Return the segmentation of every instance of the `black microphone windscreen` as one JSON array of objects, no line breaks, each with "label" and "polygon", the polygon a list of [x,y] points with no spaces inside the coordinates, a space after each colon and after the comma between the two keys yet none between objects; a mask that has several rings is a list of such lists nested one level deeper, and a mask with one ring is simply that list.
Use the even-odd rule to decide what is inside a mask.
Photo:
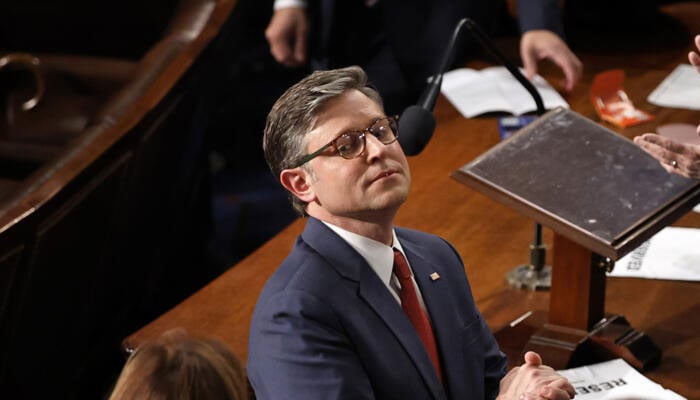
[{"label": "black microphone windscreen", "polygon": [[416,105],[412,105],[406,109],[400,117],[399,122],[399,135],[398,140],[405,154],[411,156],[419,154],[426,145],[432,136],[436,123],[435,119],[432,112]]}]

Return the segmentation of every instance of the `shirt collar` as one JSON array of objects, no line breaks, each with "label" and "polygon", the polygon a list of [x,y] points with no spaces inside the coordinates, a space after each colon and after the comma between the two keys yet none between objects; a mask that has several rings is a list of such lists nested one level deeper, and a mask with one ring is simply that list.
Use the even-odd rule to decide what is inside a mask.
[{"label": "shirt collar", "polygon": [[375,272],[386,286],[390,286],[393,270],[394,257],[393,250],[395,248],[404,253],[395,231],[392,228],[393,241],[393,248],[375,240],[368,238],[346,230],[335,225],[322,221],[326,225],[343,239],[366,260],[369,265]]}]

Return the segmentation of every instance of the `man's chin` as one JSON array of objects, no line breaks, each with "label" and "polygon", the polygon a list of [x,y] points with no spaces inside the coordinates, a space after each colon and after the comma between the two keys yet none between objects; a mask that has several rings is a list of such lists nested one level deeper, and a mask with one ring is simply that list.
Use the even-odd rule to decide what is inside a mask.
[{"label": "man's chin", "polygon": [[398,192],[386,193],[382,196],[375,198],[376,201],[374,202],[375,206],[374,208],[378,210],[393,210],[394,212],[407,200],[408,194],[407,190],[406,191]]}]

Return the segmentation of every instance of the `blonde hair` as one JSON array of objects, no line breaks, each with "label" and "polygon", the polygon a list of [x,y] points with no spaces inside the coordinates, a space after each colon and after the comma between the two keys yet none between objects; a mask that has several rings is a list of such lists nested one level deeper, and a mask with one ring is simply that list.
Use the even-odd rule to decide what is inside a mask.
[{"label": "blonde hair", "polygon": [[234,400],[247,400],[247,383],[244,371],[239,361],[227,346],[216,340],[189,337],[183,330],[168,331],[157,340],[143,344],[134,351],[127,361],[108,400],[146,399],[151,400],[207,400],[211,399]]}]

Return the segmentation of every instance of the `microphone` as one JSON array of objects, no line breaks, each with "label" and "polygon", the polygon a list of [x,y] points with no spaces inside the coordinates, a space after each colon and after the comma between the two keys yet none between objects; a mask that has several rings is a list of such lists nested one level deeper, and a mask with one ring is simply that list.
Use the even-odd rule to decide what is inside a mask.
[{"label": "microphone", "polygon": [[413,156],[419,154],[427,144],[431,138],[436,125],[435,119],[430,108],[426,107],[422,105],[411,105],[402,113],[399,120],[400,128],[400,133],[398,140],[404,152],[408,156]]},{"label": "microphone", "polygon": [[533,98],[537,107],[537,115],[543,115],[546,111],[541,96],[534,86],[507,57],[502,54],[495,45],[477,24],[469,18],[464,18],[459,21],[454,30],[450,41],[444,53],[441,65],[436,74],[431,77],[429,83],[416,104],[408,107],[402,114],[399,120],[400,128],[400,134],[398,140],[402,147],[405,154],[411,156],[419,154],[424,148],[432,137],[436,123],[433,113],[436,101],[440,91],[443,75],[451,64],[462,29],[466,26],[472,34],[490,53],[496,57],[523,86]]},{"label": "microphone", "polygon": [[433,112],[441,87],[443,75],[453,59],[459,37],[463,27],[468,19],[462,19],[458,23],[454,30],[450,41],[445,51],[440,67],[435,75],[430,78],[429,83],[419,99],[416,105],[409,106],[401,115],[399,120],[400,128],[400,134],[398,140],[405,154],[411,156],[419,154],[427,144],[432,136],[436,124]]},{"label": "microphone", "polygon": [[[551,288],[551,267],[546,265],[546,248],[542,241],[542,227],[539,223],[535,223],[534,229],[533,242],[529,247],[530,251],[530,260],[529,264],[520,265],[507,273],[506,278],[510,285],[519,288],[526,288],[532,290],[542,290]],[[528,92],[536,103],[537,115],[540,116],[546,112],[542,97],[533,85],[508,58],[503,55],[498,49],[493,42],[474,21],[467,19],[465,24],[476,39],[494,56],[498,59]]]},{"label": "microphone", "polygon": [[[539,223],[535,223],[533,241],[530,247],[530,263],[518,266],[507,273],[506,278],[510,285],[519,288],[526,288],[532,290],[542,290],[551,288],[551,267],[546,265],[546,248],[542,241],[542,227]],[[542,97],[533,85],[508,58],[503,55],[498,49],[493,42],[474,21],[468,19],[465,23],[468,28],[475,38],[494,56],[498,59],[519,82],[531,96],[536,103],[537,115],[540,116],[546,112]]]},{"label": "microphone", "polygon": [[[420,97],[417,105],[410,106],[402,114],[400,120],[401,128],[399,140],[405,154],[410,156],[419,154],[431,138],[435,127],[435,120],[432,114],[442,81],[443,75],[451,62],[456,48],[456,44],[462,30],[466,26],[479,43],[489,51],[513,75],[532,97],[536,104],[538,117],[543,115],[546,111],[542,97],[534,86],[507,57],[502,54],[484,31],[472,20],[468,18],[463,18],[457,24],[450,42],[445,52],[440,68]],[[533,242],[530,246],[530,263],[516,267],[505,276],[512,286],[534,290],[551,288],[551,267],[545,265],[545,247],[542,242],[542,226],[536,222]]]}]

